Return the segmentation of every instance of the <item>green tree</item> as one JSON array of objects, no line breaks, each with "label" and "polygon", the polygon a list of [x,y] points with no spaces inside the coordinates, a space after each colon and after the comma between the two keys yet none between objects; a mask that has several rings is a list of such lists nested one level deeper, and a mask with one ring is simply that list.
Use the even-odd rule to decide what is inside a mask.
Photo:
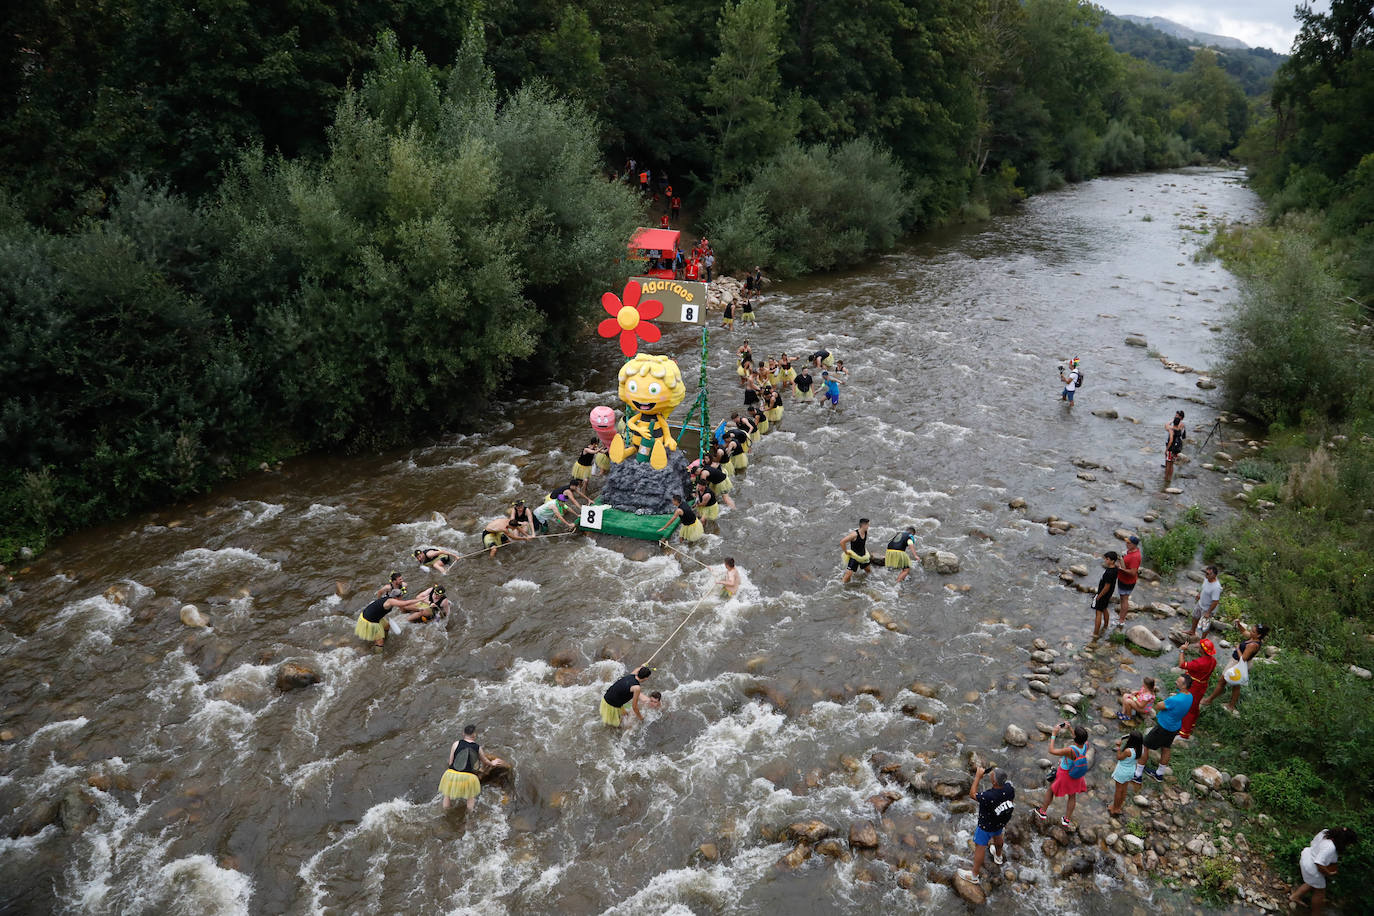
[{"label": "green tree", "polygon": [[781,57],[780,43],[785,13],[774,0],[726,0],[718,26],[721,48],[712,65],[705,100],[713,113],[711,118],[716,137],[712,177],[719,186],[730,187],[742,182],[756,166],[797,135],[796,102],[783,96],[778,63]]}]

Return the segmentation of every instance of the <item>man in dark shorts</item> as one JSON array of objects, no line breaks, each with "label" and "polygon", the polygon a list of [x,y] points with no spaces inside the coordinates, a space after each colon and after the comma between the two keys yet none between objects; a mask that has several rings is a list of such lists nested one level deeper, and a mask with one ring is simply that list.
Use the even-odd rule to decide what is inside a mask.
[{"label": "man in dark shorts", "polygon": [[991,788],[979,793],[980,782],[987,771],[982,767],[977,767],[969,795],[978,803],[977,825],[974,838],[975,848],[972,871],[959,869],[959,875],[972,884],[980,884],[979,875],[990,843],[994,846],[993,859],[996,864],[1003,865],[1004,829],[1014,811],[1015,790],[1001,769],[992,769],[991,774]]},{"label": "man in dark shorts", "polygon": [[1114,551],[1107,551],[1103,556],[1103,572],[1094,598],[1091,605],[1095,612],[1094,629],[1091,639],[1096,640],[1106,633],[1110,626],[1110,602],[1118,580],[1117,564],[1120,556]]},{"label": "man in dark shorts", "polygon": [[[1165,774],[1161,770],[1167,771],[1173,743],[1192,704],[1193,698],[1188,689],[1188,680],[1184,675],[1176,679],[1177,693],[1156,704],[1156,724],[1144,738],[1144,753],[1136,768],[1135,782],[1140,783],[1144,773],[1158,781],[1163,782]],[[1159,751],[1160,763],[1155,769],[1147,766],[1151,750]]]},{"label": "man in dark shorts", "polygon": [[847,584],[852,578],[854,572],[861,568],[866,572],[871,569],[872,558],[867,550],[866,543],[869,527],[869,518],[860,518],[858,527],[847,534],[841,541],[842,559],[846,561],[846,568],[842,581]]}]

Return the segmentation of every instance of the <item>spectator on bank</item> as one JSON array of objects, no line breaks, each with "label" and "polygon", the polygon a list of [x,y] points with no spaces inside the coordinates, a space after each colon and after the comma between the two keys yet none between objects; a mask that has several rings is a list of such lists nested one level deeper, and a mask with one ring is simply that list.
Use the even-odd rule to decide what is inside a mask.
[{"label": "spectator on bank", "polygon": [[1188,636],[1195,636],[1200,624],[1203,636],[1209,631],[1222,594],[1222,586],[1218,578],[1218,571],[1216,565],[1208,565],[1204,571],[1205,581],[1198,593],[1196,603],[1192,613],[1192,624]]},{"label": "spectator on bank", "polygon": [[1130,597],[1138,583],[1139,573],[1143,560],[1140,546],[1140,538],[1132,534],[1128,539],[1128,549],[1119,564],[1117,583],[1117,590],[1119,597],[1119,614],[1116,630],[1123,630],[1126,619],[1130,609]]},{"label": "spectator on bank", "polygon": [[1340,854],[1357,841],[1356,833],[1348,827],[1326,828],[1317,834],[1307,848],[1302,851],[1299,862],[1303,883],[1288,898],[1295,907],[1307,893],[1311,891],[1310,912],[1315,916],[1319,916],[1323,911],[1327,881],[1337,873],[1337,864]]},{"label": "spectator on bank", "polygon": [[[1167,772],[1173,743],[1182,725],[1183,719],[1191,707],[1193,697],[1187,690],[1188,678],[1181,675],[1176,680],[1177,693],[1156,704],[1156,724],[1144,738],[1144,751],[1136,768],[1135,783],[1143,783],[1143,775],[1148,774],[1157,781],[1162,782]],[[1149,768],[1148,763],[1151,750],[1159,751],[1160,763],[1156,768]]]},{"label": "spectator on bank", "polygon": [[979,876],[989,844],[993,846],[993,861],[1000,866],[1004,863],[1004,829],[1013,814],[1015,790],[1001,769],[993,769],[990,775],[991,787],[979,793],[979,785],[987,771],[982,767],[977,767],[969,796],[978,803],[977,825],[974,836],[975,850],[971,871],[960,869],[958,874],[972,884],[980,884]]},{"label": "spectator on bank", "polygon": [[1188,689],[1193,701],[1182,722],[1178,737],[1185,739],[1191,738],[1192,732],[1197,719],[1213,673],[1216,667],[1215,647],[1212,641],[1204,638],[1198,642],[1199,657],[1185,661],[1185,654],[1191,643],[1180,647],[1178,668],[1182,670],[1189,679]]},{"label": "spectator on bank", "polygon": [[1224,707],[1233,715],[1239,715],[1236,707],[1242,687],[1248,684],[1250,664],[1262,647],[1263,643],[1269,632],[1267,625],[1259,624],[1252,630],[1239,623],[1243,641],[1232,651],[1232,660],[1223,671],[1223,675],[1210,695],[1201,701],[1202,708],[1210,705],[1222,692],[1229,685],[1232,689],[1230,702]]},{"label": "spectator on bank", "polygon": [[1048,808],[1056,797],[1068,797],[1066,812],[1060,823],[1065,829],[1072,829],[1072,817],[1076,804],[1076,796],[1087,790],[1085,777],[1088,767],[1087,751],[1089,738],[1087,730],[1081,726],[1073,726],[1073,743],[1057,746],[1054,740],[1071,727],[1065,721],[1055,726],[1050,739],[1048,751],[1052,755],[1060,755],[1060,760],[1043,805],[1035,810],[1036,816],[1043,821],[1048,818]]},{"label": "spectator on bank", "polygon": [[1115,786],[1113,800],[1108,809],[1108,813],[1113,817],[1118,817],[1122,814],[1127,788],[1134,781],[1136,764],[1143,753],[1143,739],[1140,731],[1134,731],[1122,738],[1118,745],[1116,755],[1117,764],[1112,774],[1112,780]]}]

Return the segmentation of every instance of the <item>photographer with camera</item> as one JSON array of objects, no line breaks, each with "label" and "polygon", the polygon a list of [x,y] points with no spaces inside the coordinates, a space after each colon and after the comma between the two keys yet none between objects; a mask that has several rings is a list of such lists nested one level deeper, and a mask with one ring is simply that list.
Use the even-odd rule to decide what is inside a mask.
[{"label": "photographer with camera", "polygon": [[1073,407],[1075,394],[1082,383],[1082,374],[1079,368],[1080,364],[1079,358],[1075,357],[1069,361],[1067,375],[1063,365],[1058,366],[1059,375],[1064,386],[1061,396],[1061,401],[1067,401],[1069,408]]}]

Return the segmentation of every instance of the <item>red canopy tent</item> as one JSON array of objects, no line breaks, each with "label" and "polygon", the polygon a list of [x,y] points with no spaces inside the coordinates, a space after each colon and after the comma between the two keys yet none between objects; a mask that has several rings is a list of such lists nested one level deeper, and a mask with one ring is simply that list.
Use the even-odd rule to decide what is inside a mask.
[{"label": "red canopy tent", "polygon": [[[642,275],[666,279],[674,279],[674,273],[671,262],[676,252],[681,234],[678,230],[638,227],[628,244],[631,260],[648,261]],[[660,253],[655,257],[650,254],[655,251]],[[665,260],[669,264],[666,268],[662,266]]]}]

